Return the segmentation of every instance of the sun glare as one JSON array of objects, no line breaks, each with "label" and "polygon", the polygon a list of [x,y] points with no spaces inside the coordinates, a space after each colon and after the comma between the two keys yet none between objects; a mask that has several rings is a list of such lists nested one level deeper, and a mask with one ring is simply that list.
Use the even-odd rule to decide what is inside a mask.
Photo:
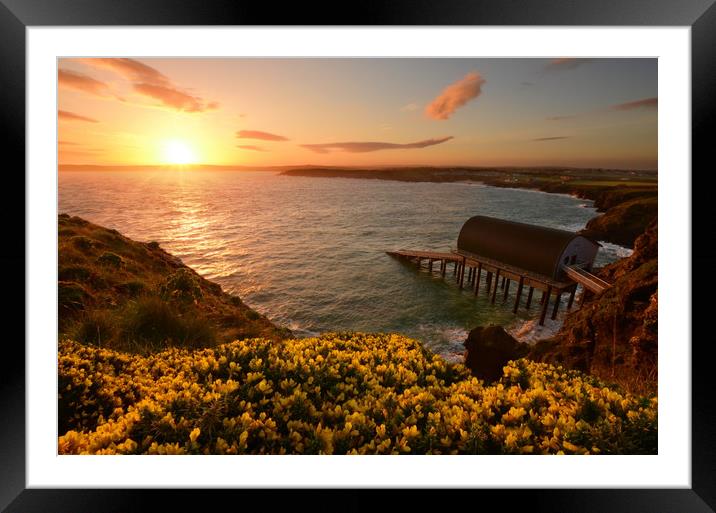
[{"label": "sun glare", "polygon": [[163,161],[167,164],[178,165],[193,164],[197,162],[197,157],[195,152],[191,146],[184,141],[178,140],[171,140],[165,142],[163,146],[162,157]]}]

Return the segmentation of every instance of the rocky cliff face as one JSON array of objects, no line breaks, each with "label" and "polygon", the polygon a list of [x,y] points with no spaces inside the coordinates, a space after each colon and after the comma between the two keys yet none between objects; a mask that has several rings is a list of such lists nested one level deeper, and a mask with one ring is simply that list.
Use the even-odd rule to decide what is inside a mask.
[{"label": "rocky cliff face", "polygon": [[612,287],[601,294],[586,301],[582,308],[568,315],[560,332],[552,339],[540,342],[534,346],[528,357],[534,360],[559,364],[590,373],[606,381],[615,383],[630,391],[644,393],[656,392],[657,383],[657,317],[658,307],[657,222],[653,221],[642,235],[634,242],[634,254],[602,269],[599,273],[603,278],[613,283]]},{"label": "rocky cliff face", "polygon": [[605,240],[629,247],[634,247],[637,238],[645,231],[645,226],[656,218],[658,207],[656,195],[649,197],[640,197],[623,202],[608,208],[605,213],[589,221],[586,226],[585,233],[597,240]]}]

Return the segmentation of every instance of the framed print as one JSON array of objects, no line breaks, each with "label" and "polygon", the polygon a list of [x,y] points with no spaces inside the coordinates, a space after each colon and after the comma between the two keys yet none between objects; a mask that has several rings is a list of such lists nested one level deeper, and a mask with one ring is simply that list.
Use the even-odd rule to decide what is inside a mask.
[{"label": "framed print", "polygon": [[[419,488],[461,489],[480,495],[508,493],[511,501],[545,510],[712,511],[716,506],[712,400],[704,338],[694,329],[706,315],[712,215],[692,208],[707,205],[708,186],[693,187],[694,168],[712,155],[715,7],[697,0],[683,5],[535,2],[517,9],[492,2],[390,3],[370,5],[344,19],[316,5],[277,12],[240,2],[146,2],[136,7],[65,1],[6,1],[0,6],[3,120],[8,179],[24,221],[8,215],[7,241],[8,326],[24,312],[24,347],[7,343],[0,403],[6,415],[0,446],[0,506],[10,511],[122,511],[155,496],[187,509],[216,493],[246,497],[252,488],[349,488],[352,499],[367,505],[372,488],[411,488],[410,504],[426,500]],[[322,500],[298,490],[286,500]]]}]

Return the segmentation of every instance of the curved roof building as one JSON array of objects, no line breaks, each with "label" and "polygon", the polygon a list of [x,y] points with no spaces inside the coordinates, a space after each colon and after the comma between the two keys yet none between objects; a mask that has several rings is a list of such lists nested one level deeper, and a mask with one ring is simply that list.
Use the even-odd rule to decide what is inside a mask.
[{"label": "curved roof building", "polygon": [[460,232],[457,243],[458,253],[479,256],[495,260],[557,280],[563,277],[562,265],[582,264],[587,270],[591,268],[600,245],[584,236],[572,232],[484,216],[474,216],[465,222]]}]

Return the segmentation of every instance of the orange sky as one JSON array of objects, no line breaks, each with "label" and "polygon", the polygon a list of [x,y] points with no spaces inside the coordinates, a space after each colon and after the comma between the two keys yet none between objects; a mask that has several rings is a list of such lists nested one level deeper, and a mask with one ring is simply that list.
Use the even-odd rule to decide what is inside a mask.
[{"label": "orange sky", "polygon": [[653,169],[657,168],[657,66],[656,59],[60,59],[58,75],[59,164],[140,165],[198,163],[228,165],[430,165],[563,166]]}]

